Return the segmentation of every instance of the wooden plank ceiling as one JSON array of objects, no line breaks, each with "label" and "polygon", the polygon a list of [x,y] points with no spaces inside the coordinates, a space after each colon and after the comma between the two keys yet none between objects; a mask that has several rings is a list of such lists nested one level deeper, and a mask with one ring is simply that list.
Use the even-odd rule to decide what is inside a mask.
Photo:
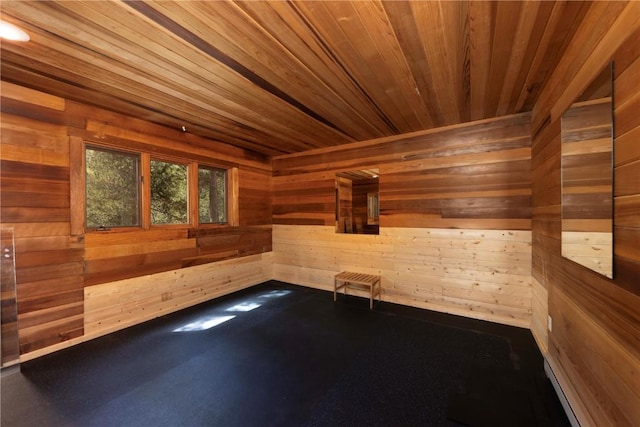
[{"label": "wooden plank ceiling", "polygon": [[2,79],[11,82],[176,128],[272,156],[410,132],[530,110],[589,6],[589,2],[384,1],[218,2],[174,1],[1,1],[2,19],[22,26],[31,36],[30,43],[1,42]]}]

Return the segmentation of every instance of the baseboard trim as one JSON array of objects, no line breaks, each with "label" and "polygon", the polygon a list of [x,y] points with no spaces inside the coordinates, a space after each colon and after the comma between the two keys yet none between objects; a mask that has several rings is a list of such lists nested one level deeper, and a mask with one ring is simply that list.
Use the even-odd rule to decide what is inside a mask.
[{"label": "baseboard trim", "polygon": [[544,369],[547,376],[550,380],[567,416],[572,427],[580,427],[581,425],[578,420],[574,411],[565,393],[562,388],[558,379],[546,356],[544,359]]},{"label": "baseboard trim", "polygon": [[10,375],[16,374],[16,373],[20,372],[20,363],[16,363],[11,365],[5,366],[0,369],[0,378],[3,378]]}]

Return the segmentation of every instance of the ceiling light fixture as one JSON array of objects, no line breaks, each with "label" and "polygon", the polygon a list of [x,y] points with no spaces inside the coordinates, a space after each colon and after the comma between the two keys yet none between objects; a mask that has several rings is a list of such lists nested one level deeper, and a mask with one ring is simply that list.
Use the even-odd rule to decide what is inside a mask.
[{"label": "ceiling light fixture", "polygon": [[26,32],[15,25],[0,19],[0,38],[13,41],[20,41],[25,42],[30,40],[30,36]]}]

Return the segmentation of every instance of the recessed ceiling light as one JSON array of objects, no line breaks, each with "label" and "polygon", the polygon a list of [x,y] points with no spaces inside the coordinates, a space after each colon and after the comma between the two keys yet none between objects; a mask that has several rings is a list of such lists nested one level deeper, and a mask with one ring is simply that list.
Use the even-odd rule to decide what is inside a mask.
[{"label": "recessed ceiling light", "polygon": [[18,41],[29,41],[30,39],[29,35],[23,30],[13,24],[0,19],[0,37],[7,40]]}]

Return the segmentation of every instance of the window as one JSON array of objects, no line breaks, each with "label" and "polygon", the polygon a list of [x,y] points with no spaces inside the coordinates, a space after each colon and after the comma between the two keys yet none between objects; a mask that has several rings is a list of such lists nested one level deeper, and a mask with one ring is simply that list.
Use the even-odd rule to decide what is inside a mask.
[{"label": "window", "polygon": [[200,166],[198,170],[198,199],[199,211],[198,215],[200,224],[213,223],[227,223],[227,177],[226,170],[222,169]]},{"label": "window", "polygon": [[188,217],[188,193],[187,166],[174,163],[155,160],[151,160],[151,224],[186,224],[189,222]]},{"label": "window", "polygon": [[139,179],[140,159],[138,155],[111,150],[87,146],[85,152],[85,193],[86,227],[91,228],[129,227],[140,225],[140,219],[139,196],[140,192]]},{"label": "window", "polygon": [[104,232],[125,227],[147,230],[153,227],[173,226],[196,227],[237,226],[239,221],[238,206],[238,168],[233,166],[225,167],[200,164],[187,157],[163,157],[162,153],[135,152],[103,145],[98,142],[80,143],[72,146],[70,152],[73,164],[85,164],[84,170],[71,180],[71,227],[74,233],[81,234],[88,230]]}]

